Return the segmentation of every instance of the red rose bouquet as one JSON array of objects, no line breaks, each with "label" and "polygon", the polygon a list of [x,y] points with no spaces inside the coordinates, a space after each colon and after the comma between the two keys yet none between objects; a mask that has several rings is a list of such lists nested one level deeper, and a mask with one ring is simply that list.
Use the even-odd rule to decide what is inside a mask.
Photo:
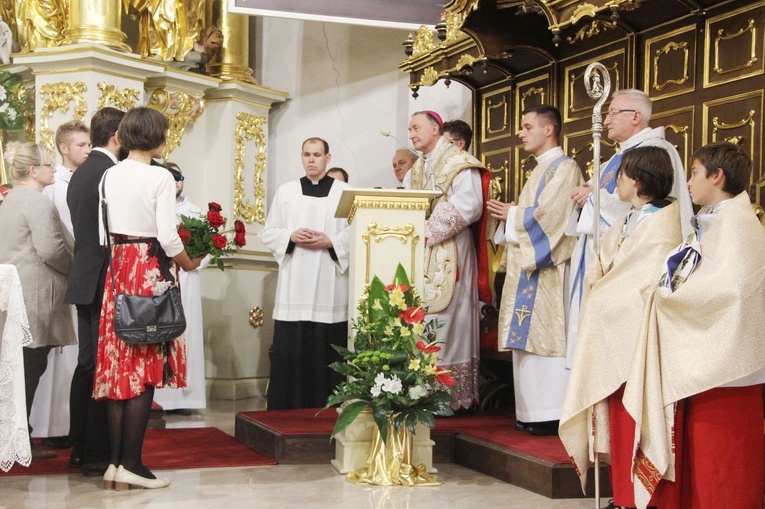
[{"label": "red rose bouquet", "polygon": [[221,257],[229,254],[246,245],[246,231],[244,223],[239,220],[234,221],[234,228],[230,230],[225,230],[226,219],[222,214],[222,208],[217,202],[209,202],[207,214],[197,217],[181,216],[182,221],[178,228],[178,233],[190,258],[194,258],[206,254],[212,255],[212,263],[216,264],[221,271],[224,267]]},{"label": "red rose bouquet", "polygon": [[404,268],[399,263],[394,283],[386,286],[375,275],[358,305],[359,316],[353,323],[353,351],[336,347],[346,361],[333,363],[330,367],[341,374],[348,376],[348,380],[338,385],[328,400],[325,408],[344,403],[333,432],[333,436],[348,427],[363,409],[370,408],[383,440],[387,439],[388,413],[392,413],[395,428],[405,425],[412,433],[418,421],[433,429],[435,415],[453,415],[450,405],[452,399],[447,389],[456,383],[448,371],[439,366],[438,353],[441,349],[436,338],[437,320],[425,321],[426,312],[415,289],[411,286]]}]

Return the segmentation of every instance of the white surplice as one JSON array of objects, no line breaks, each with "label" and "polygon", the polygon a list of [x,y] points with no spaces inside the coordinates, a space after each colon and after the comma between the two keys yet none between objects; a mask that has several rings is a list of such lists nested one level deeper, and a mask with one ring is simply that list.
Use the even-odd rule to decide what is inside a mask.
[{"label": "white surplice", "polygon": [[[164,410],[185,409],[199,409],[206,408],[206,391],[204,345],[202,311],[202,297],[200,276],[198,271],[204,269],[209,263],[210,258],[206,257],[198,269],[189,273],[179,269],[179,281],[181,292],[181,298],[187,322],[187,327],[184,334],[186,339],[186,349],[187,387],[175,389],[170,388],[156,389],[154,399]],[[181,216],[194,217],[202,215],[202,210],[185,197],[181,195],[181,202],[176,204],[176,222],[180,224]]]},{"label": "white surplice", "polygon": [[[348,278],[350,231],[347,219],[334,217],[341,193],[348,185],[338,181],[333,181],[328,197],[319,198],[303,195],[300,180],[295,180],[280,186],[273,201],[264,228],[258,235],[262,242],[273,254],[279,266],[278,278],[273,316],[275,320],[295,322],[306,321],[325,323],[337,323],[348,320],[348,300],[349,282]],[[331,239],[337,262],[332,259],[327,249],[314,250],[296,247],[291,254],[287,253],[291,234],[301,227],[323,232]]]}]

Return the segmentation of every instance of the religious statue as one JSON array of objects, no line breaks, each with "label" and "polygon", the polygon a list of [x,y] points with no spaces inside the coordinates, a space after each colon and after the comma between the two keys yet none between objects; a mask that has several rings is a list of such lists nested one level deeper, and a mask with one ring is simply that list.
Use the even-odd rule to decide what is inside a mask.
[{"label": "religious statue", "polygon": [[142,58],[157,58],[166,61],[183,61],[192,48],[200,33],[203,24],[204,4],[203,0],[124,0],[125,11],[133,9],[139,14],[139,52]]},{"label": "religious statue", "polygon": [[12,31],[8,24],[3,21],[1,16],[0,19],[0,61],[2,64],[6,64],[10,62],[10,55],[12,48],[13,41],[12,38]]},{"label": "religious statue", "polygon": [[23,0],[15,3],[19,43],[23,51],[33,51],[38,48],[53,47],[58,46],[63,39],[63,33],[68,23],[68,10],[69,2],[65,0]]},{"label": "religious statue", "polygon": [[204,74],[211,75],[211,64],[220,52],[223,46],[224,38],[222,30],[216,26],[211,26],[203,30],[199,40],[194,43],[193,50],[201,53],[204,57],[200,67]]}]

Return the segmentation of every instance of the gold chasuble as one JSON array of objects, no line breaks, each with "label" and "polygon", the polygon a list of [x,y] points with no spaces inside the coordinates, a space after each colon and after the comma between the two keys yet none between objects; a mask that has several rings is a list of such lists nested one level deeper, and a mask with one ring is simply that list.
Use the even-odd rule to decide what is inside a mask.
[{"label": "gold chasuble", "polygon": [[499,320],[498,350],[516,349],[545,357],[566,357],[566,339],[564,305],[564,280],[566,264],[578,239],[564,235],[567,221],[574,208],[574,202],[570,198],[571,191],[583,183],[582,174],[575,161],[562,154],[548,164],[540,164],[532,172],[519,196],[517,207],[511,210],[510,215],[514,214],[514,221],[509,221],[507,227],[514,227],[518,242],[506,245],[507,274],[503,289]]},{"label": "gold chasuble", "polygon": [[[432,202],[433,210],[430,223],[444,229],[448,229],[450,223],[455,221],[446,214],[439,214],[439,210],[447,205],[449,200],[449,191],[455,178],[463,171],[471,168],[485,170],[478,160],[455,145],[450,144],[435,158],[428,159],[418,158],[411,170],[411,190],[428,190],[435,181],[435,186],[444,193]],[[442,231],[438,236],[447,236],[447,239],[439,242],[437,236],[431,235],[427,244],[424,279],[425,290],[423,298],[429,314],[442,313],[449,305],[453,297],[457,280],[459,276],[457,246],[456,237],[448,231]],[[454,228],[460,227],[455,223]]]},{"label": "gold chasuble", "polygon": [[[765,313],[765,233],[753,212],[747,193],[743,192],[715,210],[712,219],[699,236],[700,260],[685,281],[667,295],[660,287],[650,295],[623,397],[624,406],[636,422],[634,472],[635,501],[638,507],[645,507],[660,479],[675,480],[673,434],[675,403],[682,399],[728,384],[742,386],[762,383],[761,376],[765,367]],[[683,247],[692,243],[687,240]]]},{"label": "gold chasuble", "polygon": [[632,362],[632,353],[637,343],[644,312],[646,293],[656,287],[666,254],[682,241],[678,202],[675,202],[649,215],[642,224],[627,237],[623,239],[625,219],[618,221],[601,236],[600,257],[596,257],[586,273],[584,296],[577,348],[574,355],[563,411],[560,421],[559,434],[585,489],[587,470],[594,462],[594,453],[601,453],[601,460],[609,463],[610,443],[608,399],[627,379]]}]

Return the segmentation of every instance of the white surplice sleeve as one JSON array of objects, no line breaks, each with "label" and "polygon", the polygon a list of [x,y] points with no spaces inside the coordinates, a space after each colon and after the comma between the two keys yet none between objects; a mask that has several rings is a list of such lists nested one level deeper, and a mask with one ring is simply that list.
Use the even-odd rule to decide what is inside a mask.
[{"label": "white surplice sleeve", "polygon": [[282,202],[282,190],[279,190],[276,194],[268,215],[266,219],[265,227],[258,235],[263,244],[271,251],[278,264],[281,266],[287,256],[287,252],[292,232],[287,229],[286,219],[281,215],[285,208]]}]

